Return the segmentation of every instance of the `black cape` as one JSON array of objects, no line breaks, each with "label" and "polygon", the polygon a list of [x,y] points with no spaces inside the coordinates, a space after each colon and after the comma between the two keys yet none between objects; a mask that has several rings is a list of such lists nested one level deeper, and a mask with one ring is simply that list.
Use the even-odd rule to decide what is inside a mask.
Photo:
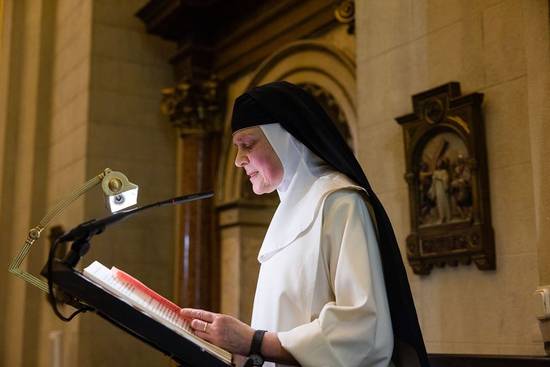
[{"label": "black cape", "polygon": [[361,186],[367,191],[368,199],[374,211],[379,237],[379,245],[394,335],[394,350],[392,360],[399,366],[429,366],[427,355],[405,269],[390,221],[382,205],[372,190],[366,176],[351,150],[325,111],[311,95],[299,87],[290,83],[282,81],[267,84],[253,88],[236,99],[233,110],[232,123],[233,132],[243,128],[272,123],[280,123],[287,131],[335,169],[345,174]]}]

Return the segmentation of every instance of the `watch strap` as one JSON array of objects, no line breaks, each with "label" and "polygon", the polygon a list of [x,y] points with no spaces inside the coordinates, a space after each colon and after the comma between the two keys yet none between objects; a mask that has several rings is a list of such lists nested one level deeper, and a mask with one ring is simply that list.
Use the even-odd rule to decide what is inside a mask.
[{"label": "watch strap", "polygon": [[250,349],[249,356],[244,366],[244,367],[257,366],[262,366],[264,362],[264,359],[261,353],[261,347],[264,335],[267,332],[264,330],[256,330],[253,335]]},{"label": "watch strap", "polygon": [[261,356],[261,347],[264,335],[266,332],[266,330],[256,330],[254,333],[251,344],[249,355],[256,354]]}]

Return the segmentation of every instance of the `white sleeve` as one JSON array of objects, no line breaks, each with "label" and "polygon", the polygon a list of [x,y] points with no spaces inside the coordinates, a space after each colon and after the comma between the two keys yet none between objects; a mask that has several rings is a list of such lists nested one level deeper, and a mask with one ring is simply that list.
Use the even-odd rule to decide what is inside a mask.
[{"label": "white sleeve", "polygon": [[335,300],[324,305],[318,318],[308,323],[278,334],[281,344],[303,366],[351,367],[358,366],[386,367],[390,363],[393,347],[393,334],[376,235],[367,207],[360,194],[356,191],[342,190],[329,195],[326,200],[323,213],[322,246],[325,264],[328,268]]}]

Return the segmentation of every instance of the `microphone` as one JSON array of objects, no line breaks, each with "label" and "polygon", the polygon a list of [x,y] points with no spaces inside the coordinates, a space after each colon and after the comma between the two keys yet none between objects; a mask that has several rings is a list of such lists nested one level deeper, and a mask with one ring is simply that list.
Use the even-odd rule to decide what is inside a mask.
[{"label": "microphone", "polygon": [[89,247],[88,241],[95,235],[102,233],[107,227],[145,210],[155,207],[159,207],[171,205],[176,205],[193,201],[212,197],[215,194],[211,191],[209,192],[197,193],[173,198],[136,208],[119,212],[107,217],[98,220],[94,219],[84,222],[79,225],[60,237],[56,242],[60,243],[63,242],[73,241],[73,247],[63,262],[74,267],[83,255],[88,251]]}]

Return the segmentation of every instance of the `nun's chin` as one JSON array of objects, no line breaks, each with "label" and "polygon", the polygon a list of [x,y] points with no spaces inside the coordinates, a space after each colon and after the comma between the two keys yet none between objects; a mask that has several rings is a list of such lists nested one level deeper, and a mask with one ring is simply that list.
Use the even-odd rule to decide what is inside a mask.
[{"label": "nun's chin", "polygon": [[251,178],[250,181],[252,185],[252,190],[256,195],[260,195],[267,194],[274,192],[280,184],[280,182],[274,184],[267,182],[266,182],[265,178],[263,181],[259,174],[254,177]]},{"label": "nun's chin", "polygon": [[275,188],[262,188],[256,189],[253,185],[252,190],[256,195],[260,195],[267,194],[271,193],[277,189]]}]

